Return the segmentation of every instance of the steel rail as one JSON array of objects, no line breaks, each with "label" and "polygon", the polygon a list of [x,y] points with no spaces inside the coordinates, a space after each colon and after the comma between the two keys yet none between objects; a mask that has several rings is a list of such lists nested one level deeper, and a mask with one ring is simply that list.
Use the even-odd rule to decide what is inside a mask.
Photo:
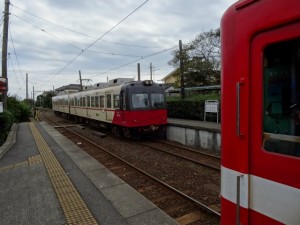
[{"label": "steel rail", "polygon": [[202,166],[204,166],[217,171],[220,171],[220,167],[217,167],[204,163],[201,162],[184,156],[178,155],[180,154],[173,153],[159,148],[140,142],[139,143],[139,144],[147,147],[152,148],[159,151],[175,156],[192,162],[198,164]]},{"label": "steel rail", "polygon": [[153,176],[152,175],[128,162],[106,149],[91,141],[85,137],[81,135],[76,132],[69,129],[65,126],[57,123],[54,121],[48,118],[50,120],[54,123],[58,124],[60,127],[65,129],[74,134],[93,145],[98,148],[101,149],[110,155],[116,158],[127,165],[136,170],[160,184],[179,195],[186,199],[187,199],[200,208],[213,215],[219,218],[220,218],[221,214],[218,212],[212,209],[203,203],[202,203],[180,191],[176,189],[168,184]]}]

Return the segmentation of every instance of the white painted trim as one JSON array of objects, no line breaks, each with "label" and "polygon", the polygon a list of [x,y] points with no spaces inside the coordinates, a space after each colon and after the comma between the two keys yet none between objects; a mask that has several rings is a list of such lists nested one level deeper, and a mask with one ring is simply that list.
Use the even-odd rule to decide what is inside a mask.
[{"label": "white painted trim", "polygon": [[[296,225],[300,224],[300,189],[292,187],[256,176],[245,174],[241,179],[241,206],[245,208],[249,208],[264,215],[282,223],[292,225]],[[221,191],[222,197],[236,204],[236,177],[240,175],[240,173],[236,171],[223,167],[221,167]],[[248,201],[248,187],[250,190],[250,197]],[[250,202],[250,207],[248,207],[248,202]],[[249,177],[250,181],[248,182]]]},{"label": "white painted trim", "polygon": [[240,206],[244,208],[248,208],[249,203],[248,202],[248,192],[249,194],[248,187],[249,187],[248,182],[249,179],[248,174],[242,174],[236,171],[226,168],[222,166],[221,169],[221,195],[228,200],[236,204],[236,200],[237,196],[236,192],[237,190],[237,177],[241,175],[240,182]]}]

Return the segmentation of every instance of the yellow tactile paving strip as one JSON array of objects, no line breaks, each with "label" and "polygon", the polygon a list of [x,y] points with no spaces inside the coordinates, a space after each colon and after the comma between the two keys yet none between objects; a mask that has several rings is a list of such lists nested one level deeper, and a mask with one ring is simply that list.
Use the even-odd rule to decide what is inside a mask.
[{"label": "yellow tactile paving strip", "polygon": [[57,195],[67,221],[67,225],[73,225],[77,224],[84,225],[97,225],[98,223],[89,210],[70,180],[61,166],[54,155],[46,142],[34,124],[35,123],[29,123],[32,133],[37,145],[40,152],[41,157],[46,167],[51,180]]}]

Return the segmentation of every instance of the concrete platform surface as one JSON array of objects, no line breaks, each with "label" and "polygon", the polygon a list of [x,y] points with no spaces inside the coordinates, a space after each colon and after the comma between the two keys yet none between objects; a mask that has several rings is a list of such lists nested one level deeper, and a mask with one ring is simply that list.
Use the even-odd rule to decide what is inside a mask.
[{"label": "concrete platform surface", "polygon": [[[34,123],[45,141],[54,154],[65,173],[70,180],[85,203],[92,215],[99,224],[114,225],[121,225],[125,224],[136,225],[174,225],[178,223],[133,189],[127,184],[86,153],[73,143],[47,124],[45,123]],[[30,129],[28,123],[22,123],[17,126],[16,143],[12,146],[0,160],[0,224],[6,225],[21,224],[39,225],[43,224],[58,225],[67,224],[66,216],[62,208],[61,203],[53,187],[53,183],[47,172],[46,163],[43,156],[40,152]],[[73,224],[83,224],[78,222]]]}]

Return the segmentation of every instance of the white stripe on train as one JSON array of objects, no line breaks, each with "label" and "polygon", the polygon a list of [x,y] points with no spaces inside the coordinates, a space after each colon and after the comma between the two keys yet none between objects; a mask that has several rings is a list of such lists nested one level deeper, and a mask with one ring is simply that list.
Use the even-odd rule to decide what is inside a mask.
[{"label": "white stripe on train", "polygon": [[[247,209],[251,209],[267,216],[284,224],[296,225],[300,224],[300,189],[295,188],[276,182],[252,175],[246,174],[241,175],[239,172],[232,170],[222,166],[221,169],[221,193],[222,197],[236,204],[237,182],[237,177],[241,176],[240,181],[240,206]],[[248,195],[250,188],[250,196]]]}]

